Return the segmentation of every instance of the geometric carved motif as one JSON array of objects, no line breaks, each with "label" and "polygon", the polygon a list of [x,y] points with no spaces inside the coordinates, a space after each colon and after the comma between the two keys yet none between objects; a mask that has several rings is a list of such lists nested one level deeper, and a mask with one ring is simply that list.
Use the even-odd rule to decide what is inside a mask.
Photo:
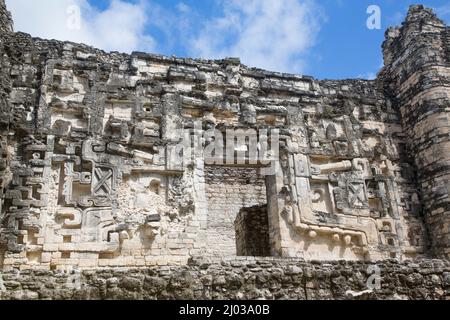
[{"label": "geometric carved motif", "polygon": [[113,183],[113,170],[109,168],[97,167],[94,169],[93,184],[93,195],[98,196],[106,196],[112,193]]},{"label": "geometric carved motif", "polygon": [[337,174],[332,178],[338,181],[338,186],[333,190],[335,198],[337,210],[346,211],[353,209],[369,209],[367,186],[366,188],[365,180],[360,177],[356,172],[348,174],[349,173]]},{"label": "geometric carved motif", "polygon": [[366,189],[364,181],[347,181],[347,188],[348,202],[350,207],[353,208],[363,208],[367,206],[367,202]]}]

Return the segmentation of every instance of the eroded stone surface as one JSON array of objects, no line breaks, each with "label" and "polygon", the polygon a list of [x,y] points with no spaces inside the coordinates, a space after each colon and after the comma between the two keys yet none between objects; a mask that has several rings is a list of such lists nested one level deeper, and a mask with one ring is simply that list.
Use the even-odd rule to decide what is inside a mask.
[{"label": "eroded stone surface", "polygon": [[433,254],[448,258],[450,254],[450,142],[449,111],[450,91],[449,86],[450,64],[450,28],[437,18],[432,11],[421,6],[412,6],[406,19],[406,26],[399,29],[392,28],[387,31],[387,39],[383,46],[386,64],[379,76],[385,86],[385,93],[388,101],[399,108],[402,119],[403,129],[408,138],[409,151],[414,155],[418,178],[418,187],[421,191],[422,201],[426,223],[429,233],[431,250]]},{"label": "eroded stone surface", "polygon": [[[51,299],[55,300],[90,299],[159,299],[217,300],[222,299],[240,300],[242,299],[293,300],[441,300],[450,299],[449,263],[437,260],[429,260],[399,263],[395,260],[373,263],[337,261],[328,263],[316,262],[307,262],[296,259],[250,258],[226,258],[221,263],[196,260],[185,266],[101,269],[68,272],[27,270],[19,272],[0,273],[0,299]],[[374,274],[379,274],[379,280],[373,280]]]},{"label": "eroded stone surface", "polygon": [[[431,255],[448,259],[449,252],[448,105],[449,29],[428,10],[420,6],[412,6],[403,28],[388,30],[384,50],[386,63],[377,80],[318,81],[310,77],[283,74],[248,68],[234,58],[214,61],[171,58],[136,52],[130,55],[104,52],[81,44],[37,39],[22,33],[12,33],[4,1],[0,1],[1,36],[0,137],[0,193],[1,199],[0,268],[8,272],[31,269],[52,270],[185,265],[191,257],[221,257],[254,251],[256,255],[315,260],[343,260],[372,261],[388,259],[413,259]],[[258,219],[259,228],[244,228],[248,239],[256,239],[250,232],[266,232],[269,247],[243,246],[240,238],[236,239],[236,228],[255,207],[268,219]],[[213,129],[223,132],[225,141],[237,130],[253,130],[247,140],[237,141],[231,148],[232,157],[223,163],[206,151],[213,146],[220,146],[224,142],[202,134]],[[187,138],[195,148],[190,158],[186,149],[180,159],[179,146]],[[239,162],[238,156],[248,157],[251,150],[258,150],[260,158]],[[275,158],[264,152],[269,146],[281,154]],[[138,286],[132,280],[121,279],[130,287]]]}]

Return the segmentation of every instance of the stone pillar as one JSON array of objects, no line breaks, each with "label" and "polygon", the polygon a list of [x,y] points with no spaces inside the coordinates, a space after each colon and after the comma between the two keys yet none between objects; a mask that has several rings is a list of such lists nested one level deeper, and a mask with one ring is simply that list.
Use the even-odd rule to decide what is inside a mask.
[{"label": "stone pillar", "polygon": [[385,65],[378,78],[384,89],[390,101],[400,112],[405,133],[409,139],[410,154],[414,157],[417,173],[418,186],[422,194],[423,211],[429,235],[430,245],[430,253],[436,257],[450,257],[450,63],[449,48],[450,29],[429,9],[417,5],[410,7],[406,21],[401,28],[391,28],[386,33],[386,40],[383,45]]}]

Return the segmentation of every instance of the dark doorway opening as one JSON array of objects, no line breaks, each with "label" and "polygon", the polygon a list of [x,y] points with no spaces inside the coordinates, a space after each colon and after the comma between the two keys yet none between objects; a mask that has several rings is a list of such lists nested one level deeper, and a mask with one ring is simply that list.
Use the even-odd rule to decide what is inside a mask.
[{"label": "dark doorway opening", "polygon": [[235,221],[236,242],[237,256],[252,256],[267,257],[271,255],[268,214],[268,205],[263,205],[261,206],[255,206],[241,209]]}]

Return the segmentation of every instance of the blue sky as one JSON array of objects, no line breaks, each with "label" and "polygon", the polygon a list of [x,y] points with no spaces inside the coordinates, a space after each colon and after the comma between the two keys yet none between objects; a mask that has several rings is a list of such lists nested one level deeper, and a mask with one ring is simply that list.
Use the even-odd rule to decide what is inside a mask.
[{"label": "blue sky", "polygon": [[[244,64],[271,70],[310,75],[320,79],[373,78],[382,65],[381,47],[386,27],[402,23],[409,6],[418,1],[388,0],[220,0],[41,0],[37,1],[21,0],[6,0],[13,14],[16,30],[26,32],[39,37],[82,42],[110,51],[114,50],[128,52],[135,50],[187,57],[220,58],[227,56],[239,56]],[[421,3],[436,10],[440,18],[449,23],[450,17],[450,1],[436,0],[423,0]],[[381,29],[369,30],[365,24],[369,16],[367,9],[369,5],[378,5],[381,10]],[[67,21],[77,17],[79,7],[80,19],[75,21],[75,27],[68,27]]]}]

